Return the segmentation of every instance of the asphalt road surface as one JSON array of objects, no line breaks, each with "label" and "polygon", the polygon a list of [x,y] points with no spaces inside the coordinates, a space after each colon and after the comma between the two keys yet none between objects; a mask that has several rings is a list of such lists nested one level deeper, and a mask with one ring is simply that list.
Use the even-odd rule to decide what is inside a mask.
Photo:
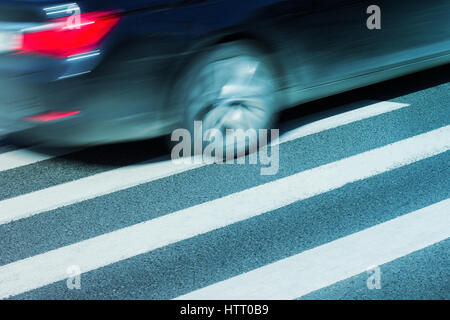
[{"label": "asphalt road surface", "polygon": [[274,175],[260,175],[262,164],[173,164],[162,139],[76,150],[48,150],[17,146],[4,137],[0,149],[0,298],[21,299],[430,299],[450,299],[450,67],[445,66],[303,105],[281,114],[278,173]]}]

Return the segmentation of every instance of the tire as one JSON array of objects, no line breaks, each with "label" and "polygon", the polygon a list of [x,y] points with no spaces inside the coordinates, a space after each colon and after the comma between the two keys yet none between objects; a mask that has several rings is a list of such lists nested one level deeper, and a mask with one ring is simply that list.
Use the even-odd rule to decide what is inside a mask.
[{"label": "tire", "polygon": [[[263,145],[259,142],[260,129],[270,129],[275,121],[275,116],[278,112],[276,73],[273,69],[272,64],[257,50],[244,42],[232,42],[219,45],[199,56],[185,71],[175,87],[175,101],[178,110],[184,114],[183,126],[194,138],[196,121],[201,121],[203,137],[207,144],[212,138],[212,133],[222,132],[223,152],[214,154],[215,158],[224,159],[235,158],[254,152]],[[236,140],[227,133],[230,129],[234,132],[239,129],[247,133],[249,129],[256,135],[256,139],[249,138],[242,140]],[[195,150],[194,155],[204,151],[204,143],[203,148]],[[227,136],[232,139],[227,141]]]}]

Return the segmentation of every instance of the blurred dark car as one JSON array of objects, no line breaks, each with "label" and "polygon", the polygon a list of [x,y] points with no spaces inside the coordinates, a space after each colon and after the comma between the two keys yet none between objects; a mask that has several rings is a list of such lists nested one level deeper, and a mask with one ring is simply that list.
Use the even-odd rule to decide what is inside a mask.
[{"label": "blurred dark car", "polygon": [[[0,134],[12,134],[29,141],[54,145],[75,145],[98,144],[149,138],[164,135],[179,127],[192,129],[194,120],[203,120],[203,129],[250,128],[270,128],[278,111],[305,102],[450,62],[450,0],[382,0],[376,1],[346,0],[82,0],[75,2],[44,0],[0,0],[0,130]],[[381,29],[371,29],[367,27],[368,7],[375,3],[381,10]]]}]

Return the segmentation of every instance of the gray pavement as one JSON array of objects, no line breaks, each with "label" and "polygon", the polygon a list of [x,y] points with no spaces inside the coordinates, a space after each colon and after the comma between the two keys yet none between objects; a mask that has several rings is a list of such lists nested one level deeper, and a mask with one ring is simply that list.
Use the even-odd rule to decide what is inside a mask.
[{"label": "gray pavement", "polygon": [[[148,221],[162,218],[175,212],[226,197],[306,171],[427,133],[450,125],[450,71],[446,66],[300,106],[281,115],[280,130],[285,134],[309,124],[335,117],[341,114],[385,101],[404,104],[408,106],[309,135],[281,144],[278,174],[271,176],[260,176],[260,165],[211,165],[167,176],[153,181],[43,212],[12,222],[0,224],[0,296],[4,284],[14,286],[14,280],[7,277],[14,272],[34,272],[32,279],[44,278],[43,283],[8,297],[14,299],[171,299],[243,274],[389,221],[450,198],[450,155],[448,142],[446,151],[345,185],[249,218],[180,240],[141,254],[108,262],[81,275],[81,289],[69,290],[66,279],[49,280],[52,269],[26,269],[17,263],[29,258],[33,261],[39,255]],[[298,297],[302,299],[450,299],[450,243],[448,239],[434,243],[381,265],[381,288],[372,290],[367,287],[368,273],[363,270],[358,274]],[[145,161],[157,164],[169,158],[163,139],[91,148],[0,172],[0,209],[3,202],[28,194]],[[18,148],[4,139],[0,145],[0,157]],[[49,265],[63,263],[56,258],[49,256]],[[315,181],[305,181],[298,189],[313,185]],[[345,168],[339,174],[344,176],[350,173],[353,168]],[[450,206],[446,222],[450,232]],[[449,134],[442,136],[450,142]],[[59,196],[56,188],[54,198]]]}]

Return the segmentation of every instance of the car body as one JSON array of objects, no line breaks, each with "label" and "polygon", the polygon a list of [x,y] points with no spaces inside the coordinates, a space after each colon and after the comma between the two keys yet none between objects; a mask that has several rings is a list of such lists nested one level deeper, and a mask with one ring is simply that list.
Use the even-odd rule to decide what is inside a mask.
[{"label": "car body", "polygon": [[[381,29],[370,29],[367,25],[372,1],[360,0],[153,0],[79,0],[74,3],[57,0],[0,0],[0,7],[0,66],[0,127],[3,131],[34,143],[47,143],[53,145],[76,145],[99,144],[150,138],[167,134],[183,124],[184,111],[173,102],[178,90],[177,82],[195,61],[224,44],[244,43],[261,53],[271,66],[276,79],[277,111],[309,101],[450,62],[450,2],[446,0],[424,0],[404,1],[380,0],[376,2],[381,11]],[[66,35],[52,28],[60,22],[70,21],[77,26]]]}]

